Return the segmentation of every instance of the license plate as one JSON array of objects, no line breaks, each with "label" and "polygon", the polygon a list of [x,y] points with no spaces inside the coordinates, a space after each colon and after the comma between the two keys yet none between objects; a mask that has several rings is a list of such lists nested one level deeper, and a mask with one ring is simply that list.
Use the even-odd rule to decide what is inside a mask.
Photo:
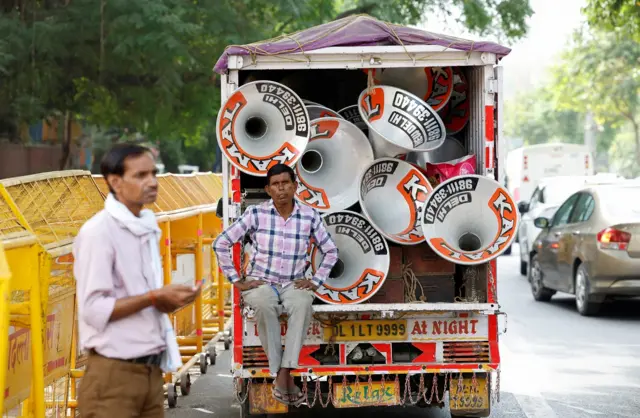
[{"label": "license plate", "polygon": [[408,336],[407,324],[406,320],[361,320],[359,321],[344,321],[332,327],[328,327],[324,328],[324,337],[325,341],[330,341],[333,335],[333,341],[357,341],[406,340]]},{"label": "license plate", "polygon": [[381,382],[374,382],[370,384],[365,382],[344,384],[336,382],[333,385],[333,397],[337,400],[335,407],[340,408],[360,407],[371,406],[390,406],[399,404],[398,385],[395,381],[389,381],[384,383],[384,388]]},{"label": "license plate", "polygon": [[486,376],[476,376],[476,384],[473,383],[472,377],[463,377],[462,388],[461,393],[458,389],[458,378],[454,377],[450,382],[451,386],[449,390],[449,402],[451,410],[465,410],[463,411],[489,409],[489,399]]},{"label": "license plate", "polygon": [[250,414],[254,415],[267,414],[279,414],[288,412],[288,406],[275,400],[273,397],[271,392],[272,384],[256,383],[252,383],[249,392],[249,396]]}]

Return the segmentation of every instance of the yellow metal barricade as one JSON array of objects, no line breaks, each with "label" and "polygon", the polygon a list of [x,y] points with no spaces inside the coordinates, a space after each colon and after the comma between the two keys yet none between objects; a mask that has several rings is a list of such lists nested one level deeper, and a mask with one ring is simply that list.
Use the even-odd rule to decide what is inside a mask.
[{"label": "yellow metal barricade", "polygon": [[[3,307],[9,311],[9,320],[7,332],[0,335],[0,353],[6,353],[2,358],[8,360],[7,367],[3,367],[4,381],[1,387],[3,403],[0,413],[7,413],[12,411],[23,416],[44,416],[44,360],[45,356],[43,340],[45,323],[44,318],[47,291],[41,287],[41,278],[48,273],[48,267],[43,256],[44,250],[37,242],[35,235],[30,232],[24,220],[17,211],[11,199],[7,199],[6,191],[0,184],[0,241],[3,247],[6,265],[12,274],[8,283],[9,303]],[[22,410],[15,411],[22,403]],[[7,288],[6,280],[2,287]],[[31,402],[25,401],[31,396]]]},{"label": "yellow metal barricade", "polygon": [[[103,208],[108,189],[101,176],[92,176],[89,172],[70,170],[9,179],[0,181],[0,243],[4,244],[4,254],[12,274],[12,280],[0,279],[0,297],[8,287],[10,317],[8,339],[0,339],[0,351],[9,353],[4,379],[4,410],[16,416],[39,418],[46,416],[75,416],[77,406],[76,393],[77,379],[82,377],[85,358],[76,353],[77,325],[73,271],[72,243],[80,228],[87,220]],[[205,174],[179,176],[170,174],[159,176],[160,191],[157,202],[149,207],[157,214],[163,234],[161,245],[166,284],[182,281],[189,284],[204,279],[203,293],[193,304],[172,315],[185,365],[175,380],[171,374],[165,375],[169,403],[175,406],[177,382],[183,395],[188,394],[190,384],[189,367],[199,360],[201,371],[206,371],[207,358],[215,362],[215,348],[206,344],[223,330],[231,311],[225,307],[230,301],[229,285],[224,283],[211,249],[212,242],[222,229],[221,220],[215,216],[215,208],[222,189],[219,175]],[[0,330],[3,317],[0,310]],[[230,340],[224,340],[227,348]]]},{"label": "yellow metal barricade", "polygon": [[[0,181],[0,193],[12,211],[35,237],[40,245],[39,261],[31,265],[37,270],[42,306],[45,313],[41,331],[37,331],[37,325],[32,321],[30,325],[33,334],[43,333],[44,343],[42,383],[46,388],[35,390],[39,385],[34,376],[34,390],[31,394],[31,402],[26,402],[27,413],[39,417],[40,397],[44,396],[47,409],[66,411],[69,395],[69,372],[76,358],[73,342],[75,326],[75,282],[73,275],[72,243],[80,228],[85,222],[103,208],[103,198],[89,172],[69,170],[8,179]],[[33,300],[35,284],[28,296]]]},{"label": "yellow metal barricade", "polygon": [[[10,301],[10,284],[11,274],[5,254],[3,245],[0,242],[0,336],[4,341],[4,336],[9,335]],[[6,382],[9,356],[9,346],[8,342],[0,341],[0,415],[5,410],[4,406]]]}]

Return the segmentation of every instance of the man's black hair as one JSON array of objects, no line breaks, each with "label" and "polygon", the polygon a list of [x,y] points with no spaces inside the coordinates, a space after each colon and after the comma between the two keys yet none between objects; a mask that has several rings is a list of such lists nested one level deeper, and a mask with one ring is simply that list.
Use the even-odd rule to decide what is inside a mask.
[{"label": "man's black hair", "polygon": [[[120,143],[115,145],[105,153],[101,161],[100,167],[102,175],[106,181],[108,175],[112,175],[123,176],[125,169],[125,160],[130,157],[136,157],[147,153],[151,153],[150,149],[142,145],[129,143]],[[115,194],[111,187],[107,182],[110,192]]]},{"label": "man's black hair", "polygon": [[292,182],[296,183],[296,179],[294,171],[291,167],[281,163],[278,163],[269,169],[267,173],[266,180],[266,184],[270,186],[270,180],[273,176],[285,173],[288,173],[292,181]]}]

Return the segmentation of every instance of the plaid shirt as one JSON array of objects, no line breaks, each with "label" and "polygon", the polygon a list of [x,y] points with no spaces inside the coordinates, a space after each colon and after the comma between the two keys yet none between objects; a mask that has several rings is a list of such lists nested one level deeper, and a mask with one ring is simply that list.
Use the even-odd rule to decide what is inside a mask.
[{"label": "plaid shirt", "polygon": [[245,275],[276,284],[286,284],[294,280],[303,278],[308,265],[307,252],[312,238],[324,256],[323,261],[311,281],[320,286],[327,278],[338,257],[338,250],[333,240],[327,231],[318,212],[312,208],[295,202],[293,212],[287,220],[283,219],[274,206],[273,201],[270,200],[261,204],[248,207],[243,215],[217,237],[213,246],[220,267],[227,278],[233,283],[240,279],[234,267],[231,252],[232,245],[244,239],[245,234],[250,233],[253,249],[247,270]]}]

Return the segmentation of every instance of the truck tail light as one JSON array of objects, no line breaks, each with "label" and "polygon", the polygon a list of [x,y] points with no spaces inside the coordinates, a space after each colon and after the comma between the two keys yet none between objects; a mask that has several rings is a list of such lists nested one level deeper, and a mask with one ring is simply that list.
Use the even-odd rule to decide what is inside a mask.
[{"label": "truck tail light", "polygon": [[597,234],[597,239],[599,244],[599,248],[604,249],[619,250],[626,251],[631,238],[631,234],[627,232],[621,231],[614,228],[609,227],[601,231]]}]

